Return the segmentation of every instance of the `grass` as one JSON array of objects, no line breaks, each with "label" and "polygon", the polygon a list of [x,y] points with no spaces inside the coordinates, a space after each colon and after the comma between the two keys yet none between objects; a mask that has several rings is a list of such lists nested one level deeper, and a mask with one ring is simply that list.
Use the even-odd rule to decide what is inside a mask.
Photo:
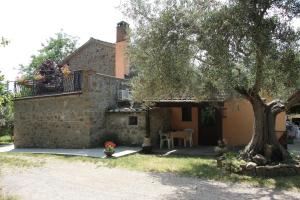
[{"label": "grass", "polygon": [[4,136],[0,136],[0,145],[3,144],[10,144],[14,141],[12,141],[12,137],[9,135],[2,135]]},{"label": "grass", "polygon": [[208,180],[212,180],[224,182],[237,183],[243,183],[248,184],[255,186],[274,188],[282,189],[293,190],[300,192],[300,175],[289,177],[262,178],[258,177],[253,177],[244,175],[232,174],[220,170],[217,166],[215,158],[209,157],[165,157],[150,155],[146,155],[137,154],[129,156],[113,159],[99,159],[82,157],[58,156],[56,158],[63,159],[69,161],[76,161],[91,162],[101,166],[116,168],[122,168],[146,172],[169,173],[177,174],[182,176],[195,177],[202,179]]},{"label": "grass", "polygon": [[216,166],[216,162],[214,158],[198,158],[176,157],[171,157],[169,158],[153,156],[137,155],[133,155],[133,156],[116,159],[102,161],[108,166],[111,167],[119,167],[136,170],[150,172],[164,172],[175,173],[180,175],[185,176],[195,177],[203,179],[221,181],[225,182],[240,183],[245,183],[250,184],[255,186],[259,186],[276,188],[293,189],[300,190],[300,176],[288,177],[266,178],[260,178],[234,174],[230,174],[222,171]]},{"label": "grass", "polygon": [[0,156],[0,167],[13,167],[22,168],[37,167],[41,167],[44,163],[44,161],[40,160],[34,160],[33,161],[32,156],[19,155],[11,153],[1,153]]},{"label": "grass", "polygon": [[42,166],[38,162],[32,163],[33,158],[36,160],[42,160],[45,158],[61,159],[65,161],[74,162],[89,162],[99,166],[115,168],[123,168],[131,170],[135,170],[144,172],[167,173],[171,173],[183,176],[194,177],[206,180],[211,180],[234,183],[244,183],[256,186],[275,188],[281,189],[294,190],[300,192],[300,175],[291,177],[261,178],[227,173],[217,168],[215,158],[209,157],[164,157],[152,155],[147,155],[137,154],[125,157],[108,159],[91,158],[75,156],[59,156],[40,154],[3,154],[6,156],[0,155],[0,163],[5,162],[11,166],[18,166],[22,167],[31,166]]}]

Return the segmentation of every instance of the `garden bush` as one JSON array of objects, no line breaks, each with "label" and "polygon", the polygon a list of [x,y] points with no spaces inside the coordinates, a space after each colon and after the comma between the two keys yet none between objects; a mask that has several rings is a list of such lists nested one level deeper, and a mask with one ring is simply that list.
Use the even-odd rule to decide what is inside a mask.
[{"label": "garden bush", "polygon": [[245,161],[240,158],[238,153],[232,152],[226,152],[222,157],[222,169],[223,169],[229,172],[238,173],[242,171],[242,165],[246,165],[246,161]]}]

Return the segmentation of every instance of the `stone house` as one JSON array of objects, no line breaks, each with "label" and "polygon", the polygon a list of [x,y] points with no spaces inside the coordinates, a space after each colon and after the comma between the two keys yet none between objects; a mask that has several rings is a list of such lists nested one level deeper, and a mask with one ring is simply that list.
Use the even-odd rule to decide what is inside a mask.
[{"label": "stone house", "polygon": [[[14,128],[15,144],[16,148],[27,147],[58,148],[86,148],[98,146],[102,136],[109,133],[116,133],[119,137],[121,144],[126,145],[141,145],[146,135],[151,137],[153,145],[159,145],[158,131],[180,130],[189,128],[194,130],[193,139],[193,145],[215,145],[219,139],[226,139],[230,145],[238,146],[247,144],[251,139],[253,123],[253,111],[250,103],[244,100],[216,101],[212,104],[207,101],[198,101],[191,99],[169,99],[156,101],[152,107],[147,109],[130,105],[130,93],[126,77],[130,74],[130,68],[129,61],[126,55],[126,31],[129,26],[126,22],[119,22],[117,26],[116,43],[109,43],[92,38],[63,60],[62,64],[68,64],[74,73],[68,80],[64,80],[64,90],[43,94],[36,94],[33,86],[28,86],[32,91],[31,95],[24,95],[15,99],[15,124]],[[280,114],[277,119],[276,130],[279,138],[285,130],[285,114]],[[17,90],[21,89],[16,85]]]}]

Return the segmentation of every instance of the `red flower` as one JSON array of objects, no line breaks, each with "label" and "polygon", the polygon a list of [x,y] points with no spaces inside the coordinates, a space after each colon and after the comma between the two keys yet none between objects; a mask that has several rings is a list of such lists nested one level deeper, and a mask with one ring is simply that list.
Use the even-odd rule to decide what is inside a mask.
[{"label": "red flower", "polygon": [[106,143],[105,141],[104,147],[107,148],[115,148],[116,146],[116,144],[111,141],[107,141]]}]

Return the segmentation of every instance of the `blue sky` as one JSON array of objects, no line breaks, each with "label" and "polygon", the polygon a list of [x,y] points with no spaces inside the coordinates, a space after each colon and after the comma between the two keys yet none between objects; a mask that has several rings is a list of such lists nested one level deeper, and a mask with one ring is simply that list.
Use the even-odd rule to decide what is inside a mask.
[{"label": "blue sky", "polygon": [[117,22],[124,20],[123,16],[118,8],[121,0],[23,0],[0,0],[1,9],[0,14],[0,37],[3,36],[10,40],[10,44],[4,48],[0,48],[0,70],[8,80],[14,80],[17,76],[19,64],[28,64],[30,60],[30,56],[37,53],[37,50],[41,48],[41,43],[46,41],[50,37],[61,30],[70,35],[79,37],[79,45],[83,44],[91,37],[110,42],[115,42],[116,35],[115,31]]}]

